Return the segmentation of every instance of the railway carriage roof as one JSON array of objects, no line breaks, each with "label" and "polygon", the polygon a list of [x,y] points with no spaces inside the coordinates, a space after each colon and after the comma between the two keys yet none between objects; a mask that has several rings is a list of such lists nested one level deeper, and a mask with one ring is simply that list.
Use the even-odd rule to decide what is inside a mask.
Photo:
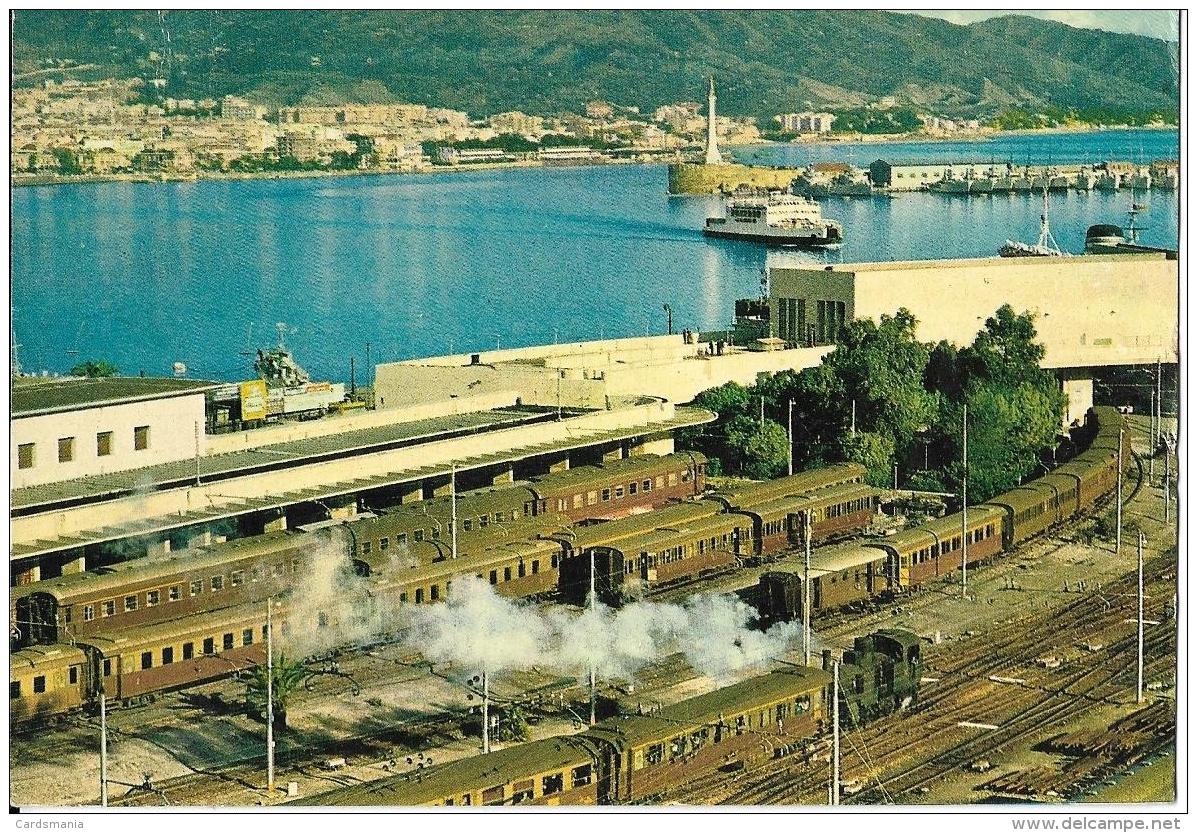
[{"label": "railway carriage roof", "polygon": [[[958,512],[939,518],[932,519],[921,525],[922,528],[943,538],[960,532],[962,520],[962,513]],[[1005,514],[1001,508],[978,504],[969,507],[969,525],[972,530],[993,520],[1000,520]]]},{"label": "railway carriage roof", "polygon": [[10,655],[10,670],[14,672],[21,670],[34,670],[49,667],[70,665],[85,662],[85,656],[82,650],[61,644],[54,645],[34,646],[14,652]]},{"label": "railway carriage roof", "polygon": [[173,552],[168,555],[140,558],[87,572],[62,576],[25,586],[22,595],[38,592],[49,593],[66,605],[78,598],[87,599],[122,590],[127,587],[159,578],[193,575],[218,569],[230,562],[320,545],[321,539],[312,534],[288,532],[274,532],[226,542],[221,544]]},{"label": "railway carriage roof", "polygon": [[658,528],[687,523],[722,512],[722,505],[711,501],[700,500],[675,503],[653,511],[639,513],[615,520],[571,528],[572,535],[556,532],[553,537],[570,543],[574,550],[588,547],[605,545]]},{"label": "railway carriage roof", "polygon": [[865,471],[864,467],[857,464],[842,464],[798,473],[785,477],[767,481],[728,484],[714,492],[735,505],[742,505],[767,500],[772,496],[780,497],[802,494],[826,487],[840,484],[847,480],[863,478]]},{"label": "railway carriage roof", "polygon": [[901,553],[906,553],[936,544],[936,537],[929,532],[925,526],[917,526],[899,532],[891,536],[866,542],[868,545],[891,548]]},{"label": "railway carriage roof", "polygon": [[597,728],[622,737],[627,744],[633,747],[673,737],[716,722],[721,716],[728,717],[806,693],[820,692],[830,684],[831,675],[819,669],[807,668],[787,668],[747,679],[664,708],[657,715],[620,717],[601,722]]},{"label": "railway carriage roof", "polygon": [[878,494],[878,489],[859,483],[849,483],[824,487],[812,492],[774,497],[758,504],[743,502],[737,504],[738,511],[749,512],[765,517],[785,516],[791,513],[820,508],[845,500],[852,500],[872,495]]},{"label": "railway carriage roof", "polygon": [[746,516],[738,514],[717,514],[697,518],[687,523],[667,525],[658,524],[640,534],[626,537],[612,544],[614,548],[627,552],[638,552],[646,550],[655,550],[679,540],[689,543],[696,537],[704,537],[709,534],[722,535],[745,523],[751,523]]},{"label": "railway carriage roof", "polygon": [[[109,631],[102,635],[77,638],[78,644],[95,646],[108,655],[138,649],[144,646],[155,646],[173,638],[199,637],[219,633],[228,628],[240,629],[248,626],[256,628],[265,621],[265,601],[181,617],[171,621],[153,625],[130,626]],[[279,609],[275,616],[275,622],[282,622],[286,617],[285,609]],[[255,632],[255,642],[259,641],[260,635]]]},{"label": "railway carriage roof", "polygon": [[811,563],[812,573],[831,573],[887,559],[889,554],[879,548],[856,545],[845,545],[820,550],[812,556]]},{"label": "railway carriage roof", "polygon": [[584,466],[538,476],[532,479],[531,486],[540,493],[603,483],[613,483],[615,477],[628,476],[634,473],[654,473],[673,470],[682,465],[688,467],[695,464],[706,464],[707,458],[699,452],[676,452],[668,455],[636,455],[618,460],[607,461],[597,466]]},{"label": "railway carriage roof", "polygon": [[990,499],[989,504],[998,506],[1006,505],[1013,509],[1016,513],[1020,510],[1041,504],[1043,501],[1052,499],[1056,493],[1048,484],[1035,480]]},{"label": "railway carriage roof", "polygon": [[509,747],[483,755],[476,755],[423,770],[347,787],[289,802],[288,806],[405,806],[421,805],[447,797],[455,797],[459,802],[461,795],[545,773],[560,771],[592,762],[591,755],[576,741],[569,737],[554,737]]}]

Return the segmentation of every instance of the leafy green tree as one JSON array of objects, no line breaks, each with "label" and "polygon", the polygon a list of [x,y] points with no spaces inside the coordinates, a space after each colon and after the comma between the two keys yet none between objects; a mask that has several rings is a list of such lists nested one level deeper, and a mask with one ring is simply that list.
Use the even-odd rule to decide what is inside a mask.
[{"label": "leafy green tree", "polygon": [[755,424],[750,432],[729,434],[729,442],[735,442],[740,451],[740,468],[743,473],[754,479],[770,479],[785,474],[788,462],[788,443],[785,429],[777,423],[767,419],[763,425]]},{"label": "leafy green tree", "polygon": [[527,717],[521,704],[512,703],[500,708],[495,732],[495,740],[502,742],[522,742],[528,739],[528,726]]},{"label": "leafy green tree", "polygon": [[92,378],[112,377],[119,375],[119,368],[114,364],[106,360],[89,360],[75,365],[70,372],[72,376],[76,376]]},{"label": "leafy green tree", "polygon": [[[289,661],[285,655],[279,654],[273,663],[273,709],[276,726],[285,728],[287,724],[287,705],[290,698],[304,683],[311,674],[302,661]],[[247,683],[246,700],[248,711],[261,719],[266,720],[268,675],[266,663],[254,667]]]},{"label": "leafy green tree", "polygon": [[839,439],[838,455],[843,461],[859,463],[867,469],[866,481],[873,485],[880,486],[890,486],[892,467],[895,456],[895,445],[892,438],[873,432],[859,431],[854,435],[848,433]]}]

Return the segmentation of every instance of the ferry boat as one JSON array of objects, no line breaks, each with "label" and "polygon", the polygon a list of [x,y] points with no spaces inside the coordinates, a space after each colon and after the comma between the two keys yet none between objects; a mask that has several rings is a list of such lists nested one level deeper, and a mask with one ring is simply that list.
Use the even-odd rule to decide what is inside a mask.
[{"label": "ferry boat", "polygon": [[725,199],[724,210],[725,216],[707,218],[702,234],[711,237],[744,240],[775,246],[791,246],[817,248],[835,248],[842,245],[843,233],[842,225],[838,221],[822,217],[818,203],[805,198],[779,192],[738,192]]}]

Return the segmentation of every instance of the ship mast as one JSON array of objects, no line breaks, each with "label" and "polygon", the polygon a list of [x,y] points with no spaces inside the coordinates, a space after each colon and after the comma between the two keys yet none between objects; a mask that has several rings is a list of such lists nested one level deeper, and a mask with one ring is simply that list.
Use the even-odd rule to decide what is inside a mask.
[{"label": "ship mast", "polygon": [[1054,252],[1059,252],[1060,250],[1050,230],[1048,215],[1048,205],[1049,199],[1047,185],[1043,190],[1043,206],[1041,216],[1041,228],[1037,246],[1049,249]]}]

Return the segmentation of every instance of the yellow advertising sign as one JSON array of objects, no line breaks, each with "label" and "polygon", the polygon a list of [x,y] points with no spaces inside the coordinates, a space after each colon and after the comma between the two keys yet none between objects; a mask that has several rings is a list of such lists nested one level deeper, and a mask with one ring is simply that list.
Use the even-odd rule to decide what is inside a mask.
[{"label": "yellow advertising sign", "polygon": [[264,419],[267,415],[267,386],[264,380],[259,379],[240,383],[241,420],[248,421]]}]

